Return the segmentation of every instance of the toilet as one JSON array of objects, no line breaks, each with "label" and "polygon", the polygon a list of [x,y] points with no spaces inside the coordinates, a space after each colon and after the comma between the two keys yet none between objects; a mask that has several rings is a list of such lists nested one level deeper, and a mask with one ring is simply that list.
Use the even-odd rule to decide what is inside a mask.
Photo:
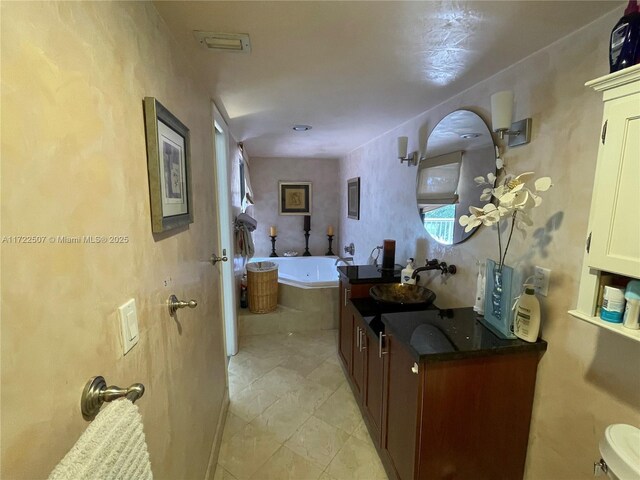
[{"label": "toilet", "polygon": [[606,428],[604,435],[599,444],[599,449],[602,459],[594,465],[594,474],[598,476],[605,472],[608,477],[614,480],[640,480],[640,429],[627,424],[613,424]]}]

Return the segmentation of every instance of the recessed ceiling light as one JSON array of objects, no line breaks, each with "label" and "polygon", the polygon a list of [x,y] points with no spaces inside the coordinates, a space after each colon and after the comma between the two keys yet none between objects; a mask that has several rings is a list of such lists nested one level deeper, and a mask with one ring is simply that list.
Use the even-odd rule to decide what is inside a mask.
[{"label": "recessed ceiling light", "polygon": [[459,135],[461,138],[466,139],[467,139],[477,138],[483,135],[479,133],[463,133]]},{"label": "recessed ceiling light", "polygon": [[297,124],[292,127],[294,131],[299,131],[297,132],[303,131],[307,131],[312,129],[312,126],[310,125]]},{"label": "recessed ceiling light", "polygon": [[248,34],[222,33],[199,31],[194,31],[194,36],[200,43],[202,45],[210,49],[224,51],[242,53],[250,53],[251,49],[250,39]]}]

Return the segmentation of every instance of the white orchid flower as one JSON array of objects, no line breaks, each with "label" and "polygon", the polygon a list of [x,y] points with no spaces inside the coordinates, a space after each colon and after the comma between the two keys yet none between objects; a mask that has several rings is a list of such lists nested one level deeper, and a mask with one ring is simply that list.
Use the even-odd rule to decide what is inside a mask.
[{"label": "white orchid flower", "polygon": [[482,193],[480,197],[480,200],[485,201],[490,201],[492,196],[493,196],[493,189],[489,188],[485,188]]},{"label": "white orchid flower", "polygon": [[469,209],[471,215],[462,215],[459,219],[460,225],[465,227],[465,232],[469,232],[474,228],[482,224],[482,217],[484,213],[482,209],[471,206]]},{"label": "white orchid flower", "polygon": [[534,185],[537,192],[542,192],[547,191],[552,185],[553,187],[552,181],[550,177],[541,177],[534,182]]},{"label": "white orchid flower", "polygon": [[[491,226],[496,224],[503,218],[511,216],[511,232],[504,248],[500,244],[500,252],[499,265],[503,266],[511,241],[511,234],[515,228],[526,237],[526,228],[534,225],[530,215],[531,210],[541,205],[542,197],[537,193],[546,191],[553,186],[551,177],[542,177],[534,181],[532,186],[526,185],[535,177],[535,172],[526,172],[516,176],[507,175],[500,185],[495,186],[497,179],[495,174],[490,172],[486,177],[478,176],[474,180],[477,184],[487,186],[481,191],[480,200],[489,202],[493,196],[496,200],[495,203],[487,203],[481,208],[469,206],[470,215],[462,215],[459,219],[459,224],[465,227],[465,232],[468,232],[480,225]],[[496,157],[496,166],[498,170],[505,166],[497,150]],[[498,229],[498,236],[502,231]]]},{"label": "white orchid flower", "polygon": [[479,185],[483,185],[489,183],[485,180],[484,176],[478,176],[474,178],[474,182],[478,184]]}]

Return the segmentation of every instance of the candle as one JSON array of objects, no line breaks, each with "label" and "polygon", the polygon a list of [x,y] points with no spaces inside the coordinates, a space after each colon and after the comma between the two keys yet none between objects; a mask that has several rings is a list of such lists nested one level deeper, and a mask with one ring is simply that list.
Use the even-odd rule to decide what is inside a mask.
[{"label": "candle", "polygon": [[393,270],[395,262],[395,240],[385,239],[383,242],[383,259],[382,268],[386,270]]},{"label": "candle", "polygon": [[275,236],[277,235],[277,231],[276,226],[271,226],[270,229],[270,236]]},{"label": "candle", "polygon": [[310,219],[311,219],[310,215],[306,215],[305,217],[304,215],[304,230],[306,230],[306,231],[310,230]]},{"label": "candle", "polygon": [[332,236],[334,233],[333,225],[329,225],[327,231],[327,235],[328,235]]}]

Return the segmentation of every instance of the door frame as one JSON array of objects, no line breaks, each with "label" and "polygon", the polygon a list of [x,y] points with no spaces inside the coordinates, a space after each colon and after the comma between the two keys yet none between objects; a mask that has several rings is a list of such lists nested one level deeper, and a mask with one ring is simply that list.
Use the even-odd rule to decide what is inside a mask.
[{"label": "door frame", "polygon": [[233,218],[231,206],[230,186],[231,140],[228,125],[212,100],[212,124],[214,144],[214,163],[216,198],[218,217],[218,242],[216,255],[225,256],[222,252],[226,250],[227,261],[218,263],[214,268],[219,268],[221,272],[220,292],[225,350],[227,356],[235,355],[238,351],[238,336],[235,279],[233,264],[234,264]]}]

